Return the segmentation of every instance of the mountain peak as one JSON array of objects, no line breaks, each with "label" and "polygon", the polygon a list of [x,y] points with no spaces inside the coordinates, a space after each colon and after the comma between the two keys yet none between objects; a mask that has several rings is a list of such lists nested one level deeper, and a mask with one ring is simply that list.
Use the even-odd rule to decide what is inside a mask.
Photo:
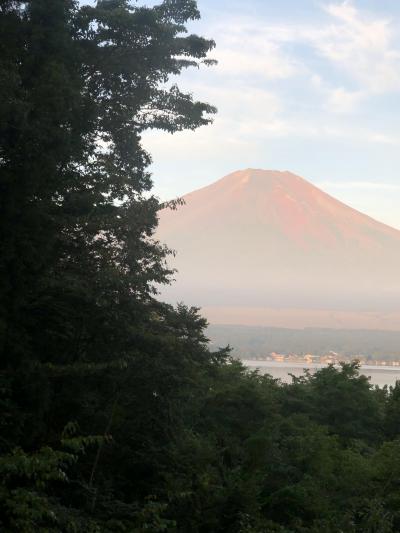
[{"label": "mountain peak", "polygon": [[187,294],[197,293],[200,306],[217,300],[224,304],[231,301],[259,305],[264,301],[269,304],[281,302],[295,306],[302,305],[311,298],[316,306],[336,305],[339,300],[349,305],[365,305],[378,301],[398,301],[400,294],[400,232],[374,220],[337,200],[297,175],[287,171],[248,168],[234,172],[207,186],[184,196],[185,204],[176,211],[164,210],[160,213],[160,221],[157,238],[178,252],[171,265],[178,269],[176,292],[180,299],[187,300]]},{"label": "mountain peak", "polygon": [[286,170],[272,170],[253,168],[248,168],[233,172],[222,178],[220,181],[224,180],[229,181],[242,180],[244,183],[254,181],[261,183],[264,181],[266,182],[271,181],[275,182],[292,180],[296,181],[301,180],[307,182],[304,179]]},{"label": "mountain peak", "polygon": [[356,247],[381,248],[387,236],[400,240],[400,232],[361,213],[334,198],[303,178],[289,171],[249,168],[233,172],[213,183],[184,196],[185,205],[176,212],[162,211],[161,222],[168,220],[164,225],[167,231],[196,219],[203,229],[210,223],[214,227],[213,217],[219,212],[216,222],[217,226],[228,224],[231,229],[236,228],[239,235],[243,235],[243,227],[251,228],[255,235],[261,231],[275,239],[286,240],[290,239],[303,248],[328,247],[333,251],[335,247],[344,245]]},{"label": "mountain peak", "polygon": [[286,170],[269,170],[250,168],[237,171],[229,174],[213,184],[217,187],[225,187],[228,189],[232,188],[236,190],[252,190],[257,193],[270,193],[274,191],[277,193],[281,192],[305,195],[310,194],[315,194],[318,189],[303,178],[293,173]]}]

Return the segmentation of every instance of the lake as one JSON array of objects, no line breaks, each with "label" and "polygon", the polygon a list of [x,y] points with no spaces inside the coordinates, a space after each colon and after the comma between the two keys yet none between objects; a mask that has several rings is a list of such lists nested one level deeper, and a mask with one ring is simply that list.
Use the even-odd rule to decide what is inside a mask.
[{"label": "lake", "polygon": [[[299,376],[303,374],[303,369],[306,368],[313,372],[328,365],[317,363],[312,364],[302,363],[266,361],[254,360],[242,360],[243,364],[252,369],[258,368],[262,374],[270,374],[273,378],[278,378],[285,382],[290,382],[291,378],[289,374]],[[400,367],[361,365],[361,373],[369,377],[372,384],[382,387],[385,385],[395,385],[396,380],[400,380]]]}]

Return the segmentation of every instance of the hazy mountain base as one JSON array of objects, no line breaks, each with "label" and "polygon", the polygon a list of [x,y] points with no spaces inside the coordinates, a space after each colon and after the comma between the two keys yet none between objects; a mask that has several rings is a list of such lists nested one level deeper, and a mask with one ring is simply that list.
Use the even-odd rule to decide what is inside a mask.
[{"label": "hazy mountain base", "polygon": [[[302,329],[307,328],[330,329],[399,331],[400,317],[400,311],[342,311],[337,309],[293,308],[288,308],[281,305],[276,307],[212,306],[201,307],[203,314],[211,324],[226,325],[260,326],[269,328]],[[187,304],[192,300],[184,300]]]},{"label": "hazy mountain base", "polygon": [[257,327],[238,325],[208,325],[207,334],[213,346],[225,346],[229,344],[232,348],[234,355],[243,358],[263,357],[273,352],[285,354],[294,353],[301,355],[309,353],[317,355],[323,355],[331,351],[350,357],[360,355],[377,360],[395,360],[400,359],[400,331],[362,330],[312,328],[296,329]]}]

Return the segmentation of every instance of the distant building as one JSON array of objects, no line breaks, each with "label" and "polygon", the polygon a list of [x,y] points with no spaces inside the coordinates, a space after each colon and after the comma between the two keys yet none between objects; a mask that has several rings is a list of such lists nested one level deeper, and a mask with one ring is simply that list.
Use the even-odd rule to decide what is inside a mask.
[{"label": "distant building", "polygon": [[308,363],[319,363],[320,361],[320,357],[319,355],[307,354],[304,356],[304,360]]},{"label": "distant building", "polygon": [[270,354],[272,359],[273,360],[277,362],[282,362],[286,359],[286,355],[280,354],[274,353],[276,352],[273,352]]}]

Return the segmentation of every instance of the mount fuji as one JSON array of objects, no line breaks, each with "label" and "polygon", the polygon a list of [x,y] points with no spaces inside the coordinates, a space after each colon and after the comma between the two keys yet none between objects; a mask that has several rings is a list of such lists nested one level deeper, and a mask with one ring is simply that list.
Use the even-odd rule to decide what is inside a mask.
[{"label": "mount fuji", "polygon": [[[285,316],[301,316],[299,326],[315,325],[336,327],[336,317],[369,316],[369,327],[381,327],[377,322],[395,321],[400,307],[400,232],[363,214],[332,197],[299,176],[286,171],[247,169],[230,174],[210,185],[183,196],[185,203],[175,211],[167,209],[160,211],[157,238],[176,251],[176,257],[169,260],[170,266],[177,269],[176,282],[162,291],[163,297],[172,302],[181,301],[203,307],[211,321],[275,325],[268,322],[268,316],[279,316],[279,326],[294,326],[290,318],[285,324]],[[349,327],[356,326],[353,319]]]}]

